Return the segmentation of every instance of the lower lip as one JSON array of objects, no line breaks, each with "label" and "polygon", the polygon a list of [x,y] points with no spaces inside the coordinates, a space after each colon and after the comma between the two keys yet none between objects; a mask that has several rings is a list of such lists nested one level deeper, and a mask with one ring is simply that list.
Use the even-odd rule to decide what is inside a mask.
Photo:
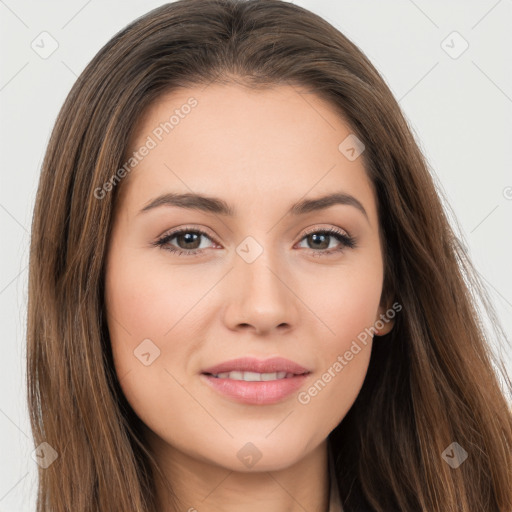
[{"label": "lower lip", "polygon": [[240,403],[258,405],[264,405],[276,403],[281,401],[296,391],[303,385],[309,374],[297,375],[293,377],[268,381],[248,381],[236,380],[225,378],[218,378],[205,374],[201,374],[202,378],[207,381],[209,385],[222,394]]}]

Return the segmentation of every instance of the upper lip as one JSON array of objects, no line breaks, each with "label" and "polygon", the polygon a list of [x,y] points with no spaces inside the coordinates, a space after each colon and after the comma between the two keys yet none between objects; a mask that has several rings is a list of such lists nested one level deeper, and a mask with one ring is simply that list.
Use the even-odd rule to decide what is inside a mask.
[{"label": "upper lip", "polygon": [[302,366],[288,359],[280,357],[275,357],[263,360],[252,357],[243,357],[223,362],[203,370],[201,373],[216,374],[234,371],[244,371],[260,373],[264,373],[285,372],[299,375],[306,373],[310,373],[310,371]]}]

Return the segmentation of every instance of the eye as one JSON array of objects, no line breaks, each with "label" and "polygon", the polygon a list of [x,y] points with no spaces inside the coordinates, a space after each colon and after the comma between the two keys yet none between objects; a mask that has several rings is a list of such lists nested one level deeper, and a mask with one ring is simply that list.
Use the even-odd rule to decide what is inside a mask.
[{"label": "eye", "polygon": [[[195,228],[188,228],[186,227],[164,235],[151,244],[175,254],[193,256],[202,253],[206,247],[201,247],[201,236],[213,240],[205,231]],[[356,240],[345,232],[334,228],[310,230],[301,240],[305,240],[312,244],[313,249],[308,249],[316,256],[328,256],[334,253],[338,253],[348,248],[352,248],[356,247]],[[332,239],[338,240],[339,244],[337,247],[329,248]],[[176,239],[177,248],[171,241]]]},{"label": "eye", "polygon": [[[183,228],[165,235],[152,244],[156,246],[169,251],[178,255],[184,254],[189,255],[194,255],[201,252],[204,247],[201,247],[201,237],[205,237],[210,239],[209,235],[205,232],[196,228]],[[172,239],[177,239],[178,247],[171,245]],[[184,247],[180,247],[181,244]]]},{"label": "eye", "polygon": [[[306,233],[302,240],[306,240],[306,242],[310,242],[315,249],[311,250],[315,256],[331,255],[334,253],[338,253],[348,248],[352,248],[356,247],[356,239],[344,232],[334,228],[328,228],[330,229],[318,230],[312,230]],[[339,242],[339,246],[328,249],[333,238]]]}]

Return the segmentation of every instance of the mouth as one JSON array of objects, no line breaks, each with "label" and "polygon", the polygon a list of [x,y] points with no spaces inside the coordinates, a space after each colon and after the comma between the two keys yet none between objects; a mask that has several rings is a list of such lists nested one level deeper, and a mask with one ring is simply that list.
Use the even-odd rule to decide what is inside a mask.
[{"label": "mouth", "polygon": [[262,361],[254,358],[242,358],[228,361],[207,369],[201,372],[201,377],[208,386],[226,398],[240,403],[258,405],[273,404],[284,400],[301,387],[311,373],[310,370],[287,359],[281,358],[274,358]]},{"label": "mouth", "polygon": [[230,372],[224,372],[216,374],[204,373],[203,374],[219,379],[228,379],[240,381],[251,382],[270,381],[293,378],[299,375],[305,375],[305,373],[297,374],[284,371],[268,373],[264,373],[248,371],[243,372],[239,371],[232,371]]}]

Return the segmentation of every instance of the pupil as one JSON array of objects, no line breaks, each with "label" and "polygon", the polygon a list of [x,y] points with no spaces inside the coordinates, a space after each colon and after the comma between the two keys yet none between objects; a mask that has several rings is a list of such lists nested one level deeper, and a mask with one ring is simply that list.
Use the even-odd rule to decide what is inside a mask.
[{"label": "pupil", "polygon": [[[321,237],[325,239],[327,239],[328,237],[324,234],[314,234],[310,236],[316,241],[318,241],[318,238]],[[320,248],[327,248],[329,244],[325,245],[325,241],[324,239],[323,246]],[[317,246],[318,248],[318,245]]]},{"label": "pupil", "polygon": [[[194,233],[187,233],[180,236],[185,239],[186,244],[188,244],[196,242],[196,245],[199,238],[198,234]],[[192,249],[197,248],[199,246],[197,244],[197,247],[196,246],[192,247],[188,247],[187,249]],[[194,237],[196,238],[194,241]]]}]

